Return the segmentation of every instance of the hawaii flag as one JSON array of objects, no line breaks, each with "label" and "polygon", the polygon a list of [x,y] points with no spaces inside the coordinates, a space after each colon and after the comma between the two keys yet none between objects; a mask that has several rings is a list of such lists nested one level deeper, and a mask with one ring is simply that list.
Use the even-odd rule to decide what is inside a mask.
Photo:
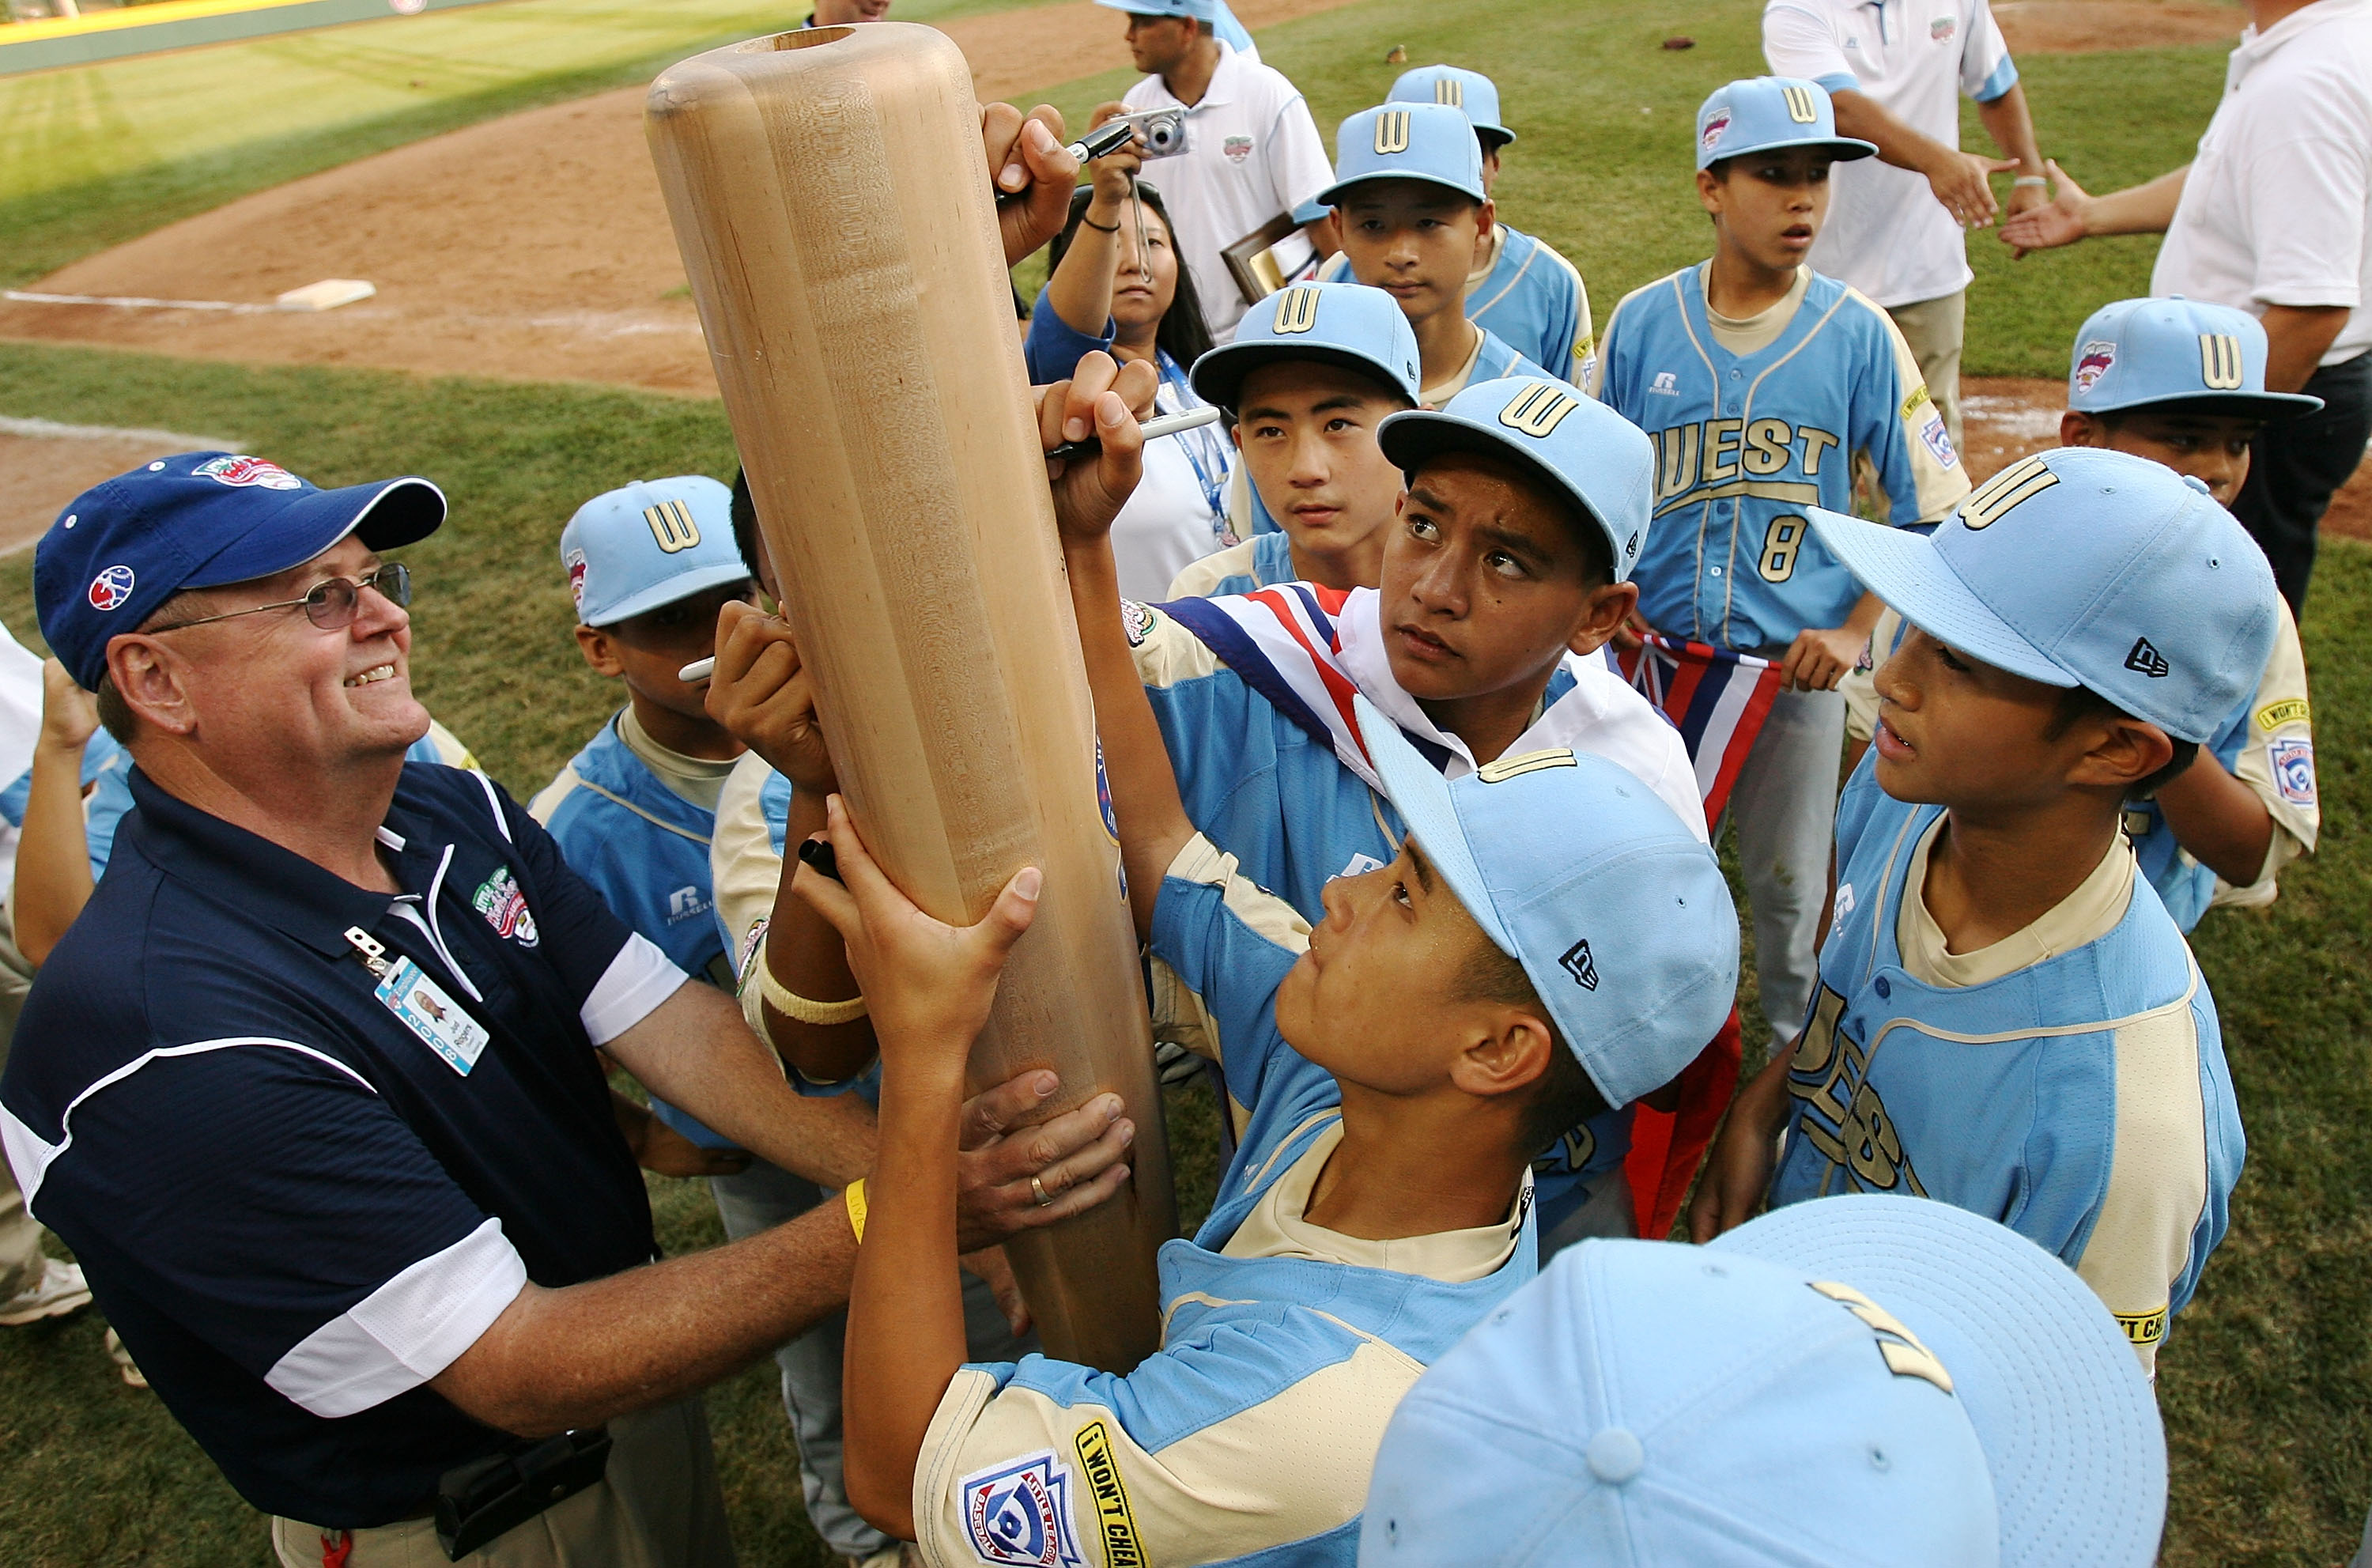
[{"label": "hawaii flag", "polygon": [[1679,727],[1693,763],[1708,824],[1717,823],[1740,769],[1771,710],[1780,684],[1781,667],[1770,661],[1649,633],[1637,648],[1615,655],[1624,677]]}]

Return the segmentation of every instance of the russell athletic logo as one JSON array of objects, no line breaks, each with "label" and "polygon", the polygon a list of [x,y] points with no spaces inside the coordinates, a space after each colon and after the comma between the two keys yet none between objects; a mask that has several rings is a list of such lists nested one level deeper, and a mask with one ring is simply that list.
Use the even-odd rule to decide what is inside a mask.
[{"label": "russell athletic logo", "polygon": [[127,565],[118,564],[108,567],[94,578],[88,588],[87,598],[93,609],[103,612],[115,610],[131,597],[135,582],[134,572]]},{"label": "russell athletic logo", "polygon": [[1375,122],[1373,150],[1378,155],[1394,155],[1405,152],[1410,145],[1411,117],[1407,110],[1386,110],[1378,113]]}]

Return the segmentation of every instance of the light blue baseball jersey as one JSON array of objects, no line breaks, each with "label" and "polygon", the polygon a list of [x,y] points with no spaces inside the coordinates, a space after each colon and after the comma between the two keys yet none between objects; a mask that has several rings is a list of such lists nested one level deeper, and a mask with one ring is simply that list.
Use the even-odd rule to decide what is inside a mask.
[{"label": "light blue baseball jersey", "polygon": [[1539,377],[1563,382],[1565,378],[1553,375],[1486,328],[1478,328],[1481,341],[1468,372],[1452,382],[1426,386],[1424,389],[1425,407],[1437,410],[1466,387],[1495,379]]},{"label": "light blue baseball jersey", "polygon": [[[2266,859],[2254,882],[2240,886],[2227,882],[2183,849],[2156,800],[2129,803],[2122,819],[2142,871],[2186,935],[2212,906],[2263,907],[2278,898],[2278,875],[2293,859],[2314,849],[2320,832],[2319,797],[2306,668],[2296,625],[2285,603],[2278,603],[2279,621],[2274,645],[2255,693],[2233,709],[2203,749],[2259,796],[2274,829]],[[1877,712],[1874,668],[1899,647],[1908,627],[1890,609],[1878,621],[1866,663],[1850,673],[1840,685],[1848,705],[1847,733],[1859,743],[1870,740]]]},{"label": "light blue baseball jersey", "polygon": [[[1206,601],[1187,600],[1165,607],[1127,606],[1134,656],[1172,763],[1186,812],[1198,830],[1235,858],[1246,876],[1310,921],[1323,919],[1322,889],[1333,877],[1377,869],[1397,857],[1406,825],[1384,796],[1339,761],[1325,727],[1250,645],[1232,645],[1215,616],[1195,616],[1199,635],[1178,620]],[[1518,738],[1511,753],[1558,744],[1607,756],[1643,779],[1686,821],[1703,822],[1692,770],[1676,731],[1602,663],[1569,659],[1550,678],[1543,712],[1565,722],[1553,737]],[[1627,1109],[1609,1110],[1570,1132],[1535,1165],[1543,1229],[1552,1229],[1587,1202],[1594,1184],[1618,1171],[1629,1146],[1630,1116]],[[1346,595],[1285,589],[1316,618],[1307,623],[1313,635],[1337,638],[1335,614],[1375,618],[1373,590]],[[1238,1137],[1249,1136],[1249,1107],[1222,1060]],[[1233,665],[1215,653],[1204,637],[1233,648]]]},{"label": "light blue baseball jersey", "polygon": [[1784,1152],[1769,1191],[1773,1206],[1845,1191],[1896,1192],[1941,1200],[2010,1226],[2073,1266],[2120,1319],[2145,1366],[2227,1227],[2228,1198],[2241,1170],[2245,1144],[2211,994],[2179,930],[2120,841],[2079,890],[2028,931],[1977,954],[1949,957],[1921,900],[1927,854],[1945,810],[1886,796],[1866,757],[1842,796],[1837,823],[1836,920],[1820,958],[1820,983],[1786,1075],[1791,1107]]},{"label": "light blue baseball jersey", "polygon": [[[1587,384],[1595,350],[1587,290],[1577,270],[1548,243],[1500,222],[1494,230],[1500,236],[1491,265],[1470,276],[1466,288],[1466,315],[1539,366],[1578,388]],[[1353,281],[1348,256],[1339,251],[1320,269],[1323,281]]]},{"label": "light blue baseball jersey", "polygon": [[918,1546],[934,1568],[985,1562],[1138,1567],[1150,1563],[1353,1564],[1371,1465],[1390,1412],[1422,1371],[1536,1272],[1529,1185],[1496,1226],[1381,1242],[1355,1240],[1308,1224],[1308,1194],[1342,1136],[1340,1086],[1282,1040],[1274,1024],[1274,992],[1307,946],[1308,925],[1283,901],[1251,885],[1231,859],[1197,837],[1168,870],[1152,927],[1157,1010],[1219,1061],[1250,1114],[1210,1216],[1192,1241],[1171,1240],[1159,1252],[1163,1347],[1124,1377],[1043,1356],[960,1369],[944,1395],[919,1455],[914,1495]]},{"label": "light blue baseball jersey", "polygon": [[[87,803],[102,776],[117,774],[117,788],[122,789],[121,774],[131,766],[131,756],[103,727],[95,731],[84,748],[79,778]],[[116,822],[130,802],[126,792],[123,806],[111,808],[100,831],[92,832],[86,806],[86,830],[91,876],[95,881],[103,873],[110,854]],[[21,829],[29,797],[31,769],[29,765],[0,795],[0,820]]]},{"label": "light blue baseball jersey", "polygon": [[[615,914],[657,947],[683,971],[731,991],[732,968],[715,916],[708,854],[715,815],[670,788],[625,742],[615,715],[529,804],[529,813],[550,831],[570,868],[590,884]],[[731,1147],[733,1143],[674,1107],[654,1098],[651,1107],[663,1122],[705,1147]]]},{"label": "light blue baseball jersey", "polygon": [[1192,563],[1179,574],[1169,588],[1169,598],[1205,598],[1248,593],[1257,588],[1296,581],[1289,537],[1281,531],[1257,533],[1242,542]]},{"label": "light blue baseball jersey", "polygon": [[1602,334],[1593,392],[1652,436],[1657,456],[1654,522],[1634,578],[1641,587],[1641,613],[1657,631],[1742,653],[1784,650],[1802,630],[1841,626],[1861,596],[1859,585],[1811,534],[1804,506],[1852,512],[1855,456],[1866,455],[1884,499],[1885,520],[1899,525],[1940,517],[1970,486],[1909,349],[1884,311],[1836,281],[1808,272],[1787,323],[1750,354],[1732,353],[1708,316],[1702,265],[1684,269],[1624,297]]}]

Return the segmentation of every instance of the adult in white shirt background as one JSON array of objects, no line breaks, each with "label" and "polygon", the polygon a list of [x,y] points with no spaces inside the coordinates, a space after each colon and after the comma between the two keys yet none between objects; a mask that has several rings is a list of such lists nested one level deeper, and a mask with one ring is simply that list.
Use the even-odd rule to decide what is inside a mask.
[{"label": "adult in white shirt background", "polygon": [[2052,167],[2057,200],[2004,226],[2002,238],[2025,250],[2064,245],[2091,235],[2165,232],[2150,291],[2233,306],[2259,316],[2269,338],[2266,389],[2321,397],[2322,410],[2266,426],[2253,446],[2249,477],[2231,509],[2265,551],[2285,599],[2300,614],[2314,560],[2317,527],[2332,494],[2364,459],[2372,431],[2372,0],[2245,0],[2250,24],[2230,59],[2224,95],[2190,165],[2140,186],[2094,198]]},{"label": "adult in white shirt background", "polygon": [[[1991,226],[2000,209],[1990,182],[1993,174],[2016,170],[2006,207],[2012,216],[2048,202],[2047,178],[2017,74],[1986,0],[1768,0],[1762,27],[1765,58],[1773,75],[1813,79],[1831,93],[1838,134],[1878,145],[1878,157],[1832,168],[1830,216],[1808,258],[1815,270],[1849,285],[1886,309],[1910,346],[1957,449],[1962,439],[1958,392],[1968,285],[1973,280],[1965,251],[1965,229]],[[1959,150],[1960,96],[1975,99],[1981,122],[2005,156],[1998,159]]]},{"label": "adult in white shirt background", "polygon": [[1146,162],[1144,175],[1160,186],[1172,216],[1180,255],[1191,271],[1214,342],[1227,343],[1247,305],[1223,259],[1222,250],[1305,203],[1333,181],[1325,146],[1302,96],[1280,72],[1240,54],[1215,31],[1222,0],[1096,0],[1128,16],[1128,40],[1135,66],[1147,74],[1120,101],[1098,107],[1091,126],[1122,114],[1176,106],[1186,110],[1187,144],[1183,153]]}]

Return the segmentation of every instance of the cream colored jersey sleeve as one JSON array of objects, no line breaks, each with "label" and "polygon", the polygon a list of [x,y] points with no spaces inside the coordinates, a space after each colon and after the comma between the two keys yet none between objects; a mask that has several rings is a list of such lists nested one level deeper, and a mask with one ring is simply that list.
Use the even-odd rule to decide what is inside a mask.
[{"label": "cream colored jersey sleeve", "polygon": [[2293,860],[2314,850],[2319,835],[2320,815],[2307,671],[2294,618],[2285,602],[2276,600],[2279,618],[2276,641],[2252,705],[2248,737],[2236,761],[2234,772],[2264,804],[2274,828],[2265,864],[2254,883],[2239,888],[2219,880],[2210,905],[2262,906],[2274,901],[2278,874]]},{"label": "cream colored jersey sleeve", "polygon": [[[1948,436],[1940,436],[1944,424],[1913,352],[1897,326],[1882,308],[1855,292],[1851,296],[1876,315],[1887,336],[1894,358],[1898,385],[1905,390],[1895,412],[1909,459],[1918,523],[1938,522],[1972,488],[1964,465],[1956,456],[1948,467],[1931,436],[1940,436],[1942,451],[1951,452]],[[1880,514],[1894,517],[1893,497],[1886,497]]]},{"label": "cream colored jersey sleeve", "polygon": [[768,1039],[760,990],[751,979],[753,958],[762,950],[762,936],[776,897],[785,862],[773,848],[760,794],[773,773],[772,768],[754,752],[743,755],[727,779],[720,796],[709,849],[715,914],[727,942],[745,1019],[762,1040]]}]

